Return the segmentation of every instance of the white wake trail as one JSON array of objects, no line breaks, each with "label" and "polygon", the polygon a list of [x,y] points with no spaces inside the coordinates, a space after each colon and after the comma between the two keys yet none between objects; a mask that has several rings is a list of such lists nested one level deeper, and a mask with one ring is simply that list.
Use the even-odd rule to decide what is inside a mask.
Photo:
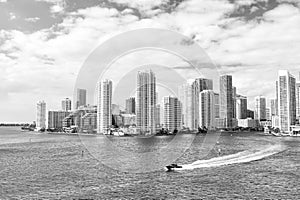
[{"label": "white wake trail", "polygon": [[215,167],[219,166],[235,164],[240,163],[245,163],[262,159],[280,152],[284,150],[284,147],[281,145],[271,145],[273,146],[268,146],[261,149],[253,150],[249,150],[230,155],[218,157],[206,160],[199,160],[194,162],[190,164],[182,165],[182,168],[178,168],[175,170],[189,170],[199,168]]}]

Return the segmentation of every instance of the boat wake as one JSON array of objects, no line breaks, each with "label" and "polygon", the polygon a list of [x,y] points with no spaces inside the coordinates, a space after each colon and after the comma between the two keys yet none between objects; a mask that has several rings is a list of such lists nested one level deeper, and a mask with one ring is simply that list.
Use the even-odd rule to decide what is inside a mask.
[{"label": "boat wake", "polygon": [[283,151],[284,147],[281,145],[271,145],[273,146],[269,146],[262,148],[264,149],[249,150],[230,155],[223,156],[210,159],[206,160],[199,160],[194,162],[190,164],[182,165],[182,168],[175,169],[178,170],[190,170],[198,168],[216,167],[219,166],[235,164],[242,163],[246,163],[262,159],[275,154]]}]

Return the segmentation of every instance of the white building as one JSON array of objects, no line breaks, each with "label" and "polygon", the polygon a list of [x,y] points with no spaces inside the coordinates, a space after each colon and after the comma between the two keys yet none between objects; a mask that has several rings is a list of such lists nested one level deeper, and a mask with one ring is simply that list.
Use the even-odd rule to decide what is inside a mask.
[{"label": "white building", "polygon": [[297,82],[296,85],[296,115],[300,125],[300,82]]},{"label": "white building", "polygon": [[235,107],[237,108],[235,109],[236,115],[236,119],[246,119],[247,117],[247,97],[240,95],[236,95]]},{"label": "white building", "polygon": [[98,83],[98,89],[97,108],[97,133],[107,134],[112,124],[112,81],[108,80],[103,80]]},{"label": "white building", "polygon": [[256,128],[258,124],[258,120],[252,119],[253,118],[249,118],[245,119],[238,119],[238,125],[239,127],[250,128]]},{"label": "white building", "polygon": [[281,131],[285,132],[289,132],[291,131],[290,127],[296,124],[296,119],[296,81],[294,77],[286,70],[279,70],[278,77],[278,113],[280,121],[280,127]]},{"label": "white building", "polygon": [[38,103],[37,101],[37,105],[36,122],[36,129],[38,130],[47,128],[46,127],[46,103],[43,101],[39,101]]},{"label": "white building", "polygon": [[179,87],[179,99],[182,104],[182,121],[183,127],[188,128],[191,130],[196,130],[198,129],[199,121],[199,94],[198,85],[196,81],[194,80],[188,80],[187,83],[186,83]]},{"label": "white building", "polygon": [[136,104],[136,114],[137,128],[141,135],[142,134],[155,134],[156,132],[156,124],[155,120],[156,114],[156,78],[154,73],[150,70],[148,71],[139,71],[137,75],[137,83]]},{"label": "white building", "polygon": [[211,90],[203,90],[199,95],[199,127],[204,128],[204,127],[208,129],[208,130],[212,130],[215,129],[216,126],[215,121],[215,93]]},{"label": "white building", "polygon": [[262,96],[257,96],[255,99],[255,105],[254,118],[260,120],[266,120],[266,98]]},{"label": "white building", "polygon": [[164,119],[164,128],[168,129],[169,132],[174,132],[176,129],[177,131],[181,130],[182,126],[181,119],[182,118],[181,103],[176,97],[175,97],[168,96],[163,98],[163,105],[164,115],[163,113]]},{"label": "white building", "polygon": [[280,128],[280,120],[279,116],[273,115],[271,120],[272,124],[272,127],[275,128]]}]

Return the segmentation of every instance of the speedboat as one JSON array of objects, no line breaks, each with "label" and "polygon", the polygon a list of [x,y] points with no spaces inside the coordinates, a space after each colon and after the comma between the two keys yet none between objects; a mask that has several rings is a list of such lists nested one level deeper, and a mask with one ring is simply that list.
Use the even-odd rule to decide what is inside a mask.
[{"label": "speedboat", "polygon": [[172,165],[167,165],[166,168],[167,172],[174,171],[179,168],[181,168],[183,167],[176,164],[170,164]]}]

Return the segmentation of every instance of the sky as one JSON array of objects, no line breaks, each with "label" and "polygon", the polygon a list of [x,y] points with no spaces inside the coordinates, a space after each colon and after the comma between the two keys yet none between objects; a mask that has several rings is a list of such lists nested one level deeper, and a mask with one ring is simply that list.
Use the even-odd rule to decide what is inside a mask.
[{"label": "sky", "polygon": [[275,97],[275,86],[278,70],[287,68],[299,81],[300,63],[300,1],[296,0],[83,0],[0,0],[0,122],[30,122],[35,120],[36,102],[40,100],[46,100],[48,110],[60,109],[62,99],[67,97],[72,98],[76,79],[81,67],[89,55],[101,44],[116,34],[141,28],[161,28],[176,31],[190,38],[202,47],[217,67],[220,74],[229,74],[233,76],[233,83],[237,88],[237,93],[248,97],[249,109],[253,108],[254,98],[259,95],[264,95],[269,99]]}]

